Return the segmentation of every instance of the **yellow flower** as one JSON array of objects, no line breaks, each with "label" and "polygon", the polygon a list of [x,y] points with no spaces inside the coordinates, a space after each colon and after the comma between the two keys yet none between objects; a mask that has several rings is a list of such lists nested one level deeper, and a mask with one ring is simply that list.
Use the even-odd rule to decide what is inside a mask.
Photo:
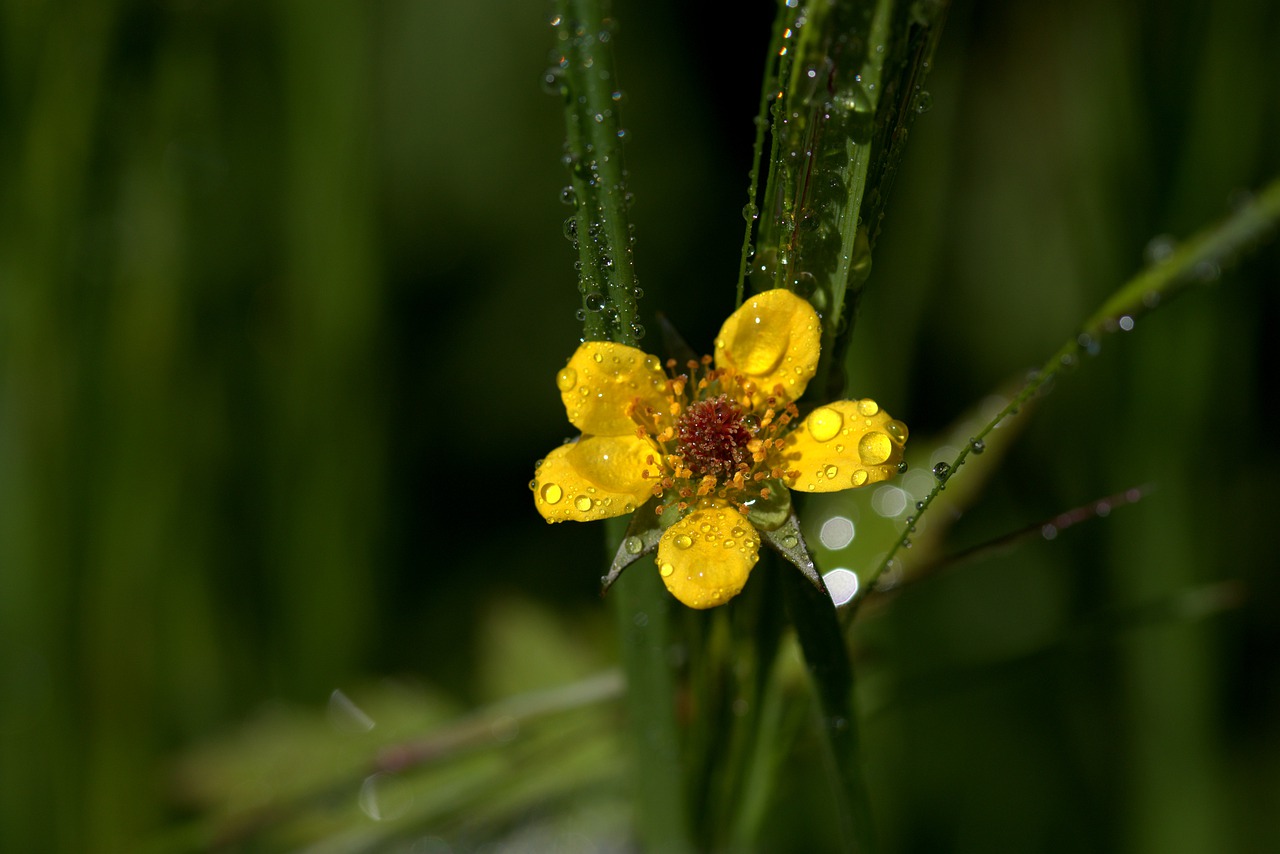
[{"label": "yellow flower", "polygon": [[785,490],[831,492],[883,481],[897,473],[907,435],[906,425],[893,419],[872,400],[844,400],[819,406],[801,421],[795,404],[818,367],[820,322],[810,303],[785,290],[771,290],[751,298],[727,319],[715,341],[715,355],[680,366],[670,359],[665,370],[657,358],[630,346],[606,342],[585,342],[555,378],[571,423],[582,432],[581,437],[552,451],[537,467],[531,486],[538,511],[550,522],[595,520],[631,513],[657,497],[653,511],[668,525],[657,546],[657,563],[668,590],[690,608],[710,608],[739,594],[758,558],[762,529],[782,524],[765,510],[788,500]]}]

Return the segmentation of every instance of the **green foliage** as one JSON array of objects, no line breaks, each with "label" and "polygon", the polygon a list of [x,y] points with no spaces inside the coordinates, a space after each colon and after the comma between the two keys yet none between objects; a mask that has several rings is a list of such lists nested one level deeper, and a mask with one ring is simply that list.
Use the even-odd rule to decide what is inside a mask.
[{"label": "green foliage", "polygon": [[[631,838],[632,755],[621,742],[616,643],[597,594],[604,561],[598,531],[541,524],[522,489],[532,462],[566,432],[551,379],[582,331],[563,226],[562,117],[538,83],[561,52],[539,4],[13,2],[0,10],[0,851],[282,849],[324,840],[328,850],[568,846],[585,836],[603,847]],[[1168,272],[1200,244],[1167,239],[1270,203],[1263,189],[1279,172],[1274,3],[955,4],[935,52],[932,3],[889,3],[889,63],[930,73],[882,90],[871,125],[814,149],[866,159],[859,228],[852,230],[849,171],[840,192],[817,199],[813,253],[851,257],[818,277],[833,335],[846,332],[848,391],[877,399],[912,426],[908,475],[873,492],[808,499],[801,510],[819,568],[872,572],[905,529],[904,512],[933,486],[932,465],[955,457],[1065,339],[1084,351],[947,484],[851,630],[866,786],[882,850],[1267,851],[1280,847],[1269,797],[1280,788],[1276,584],[1265,512],[1272,504],[1276,243],[1254,232],[1237,262],[1187,268],[1205,284],[1138,317],[1146,284],[1096,318],[1137,317],[1133,331],[1080,345],[1077,327],[1123,283]],[[611,35],[625,127],[630,219],[648,299],[702,343],[731,306],[743,242],[741,212],[761,76],[801,89],[823,41],[801,42],[792,65],[763,74],[773,9],[741,10],[752,38],[729,33],[710,6],[617,1]],[[686,741],[691,838],[733,850],[832,850],[838,838],[819,717],[799,654],[780,617],[782,567],[762,563],[739,600],[711,616],[679,613],[666,661],[686,680],[701,660],[732,661],[675,696]],[[788,247],[801,184],[785,176],[758,197],[757,255]],[[1044,537],[1039,523],[1148,483],[1141,501]],[[378,725],[368,733],[337,729],[324,709],[339,688]],[[857,526],[852,544],[828,547],[821,525],[839,514]],[[439,749],[410,767],[386,765],[385,747]],[[1032,538],[994,555],[981,544],[1030,527]],[[820,111],[815,108],[778,138],[805,141]],[[939,571],[953,552],[984,558]],[[365,800],[394,772],[386,802]],[[847,45],[841,63],[871,57]]]}]

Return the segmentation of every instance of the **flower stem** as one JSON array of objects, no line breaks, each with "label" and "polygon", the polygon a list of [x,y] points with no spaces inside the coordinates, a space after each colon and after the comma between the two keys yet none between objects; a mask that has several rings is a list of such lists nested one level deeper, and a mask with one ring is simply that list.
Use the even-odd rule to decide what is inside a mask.
[{"label": "flower stem", "polygon": [[[634,569],[620,578],[610,591],[618,623],[622,663],[627,676],[627,707],[633,760],[637,830],[644,849],[656,852],[691,852],[690,829],[680,759],[680,742],[675,713],[675,696],[669,655],[670,599],[655,572]],[[620,543],[625,531],[625,519],[607,519],[610,543]]]}]

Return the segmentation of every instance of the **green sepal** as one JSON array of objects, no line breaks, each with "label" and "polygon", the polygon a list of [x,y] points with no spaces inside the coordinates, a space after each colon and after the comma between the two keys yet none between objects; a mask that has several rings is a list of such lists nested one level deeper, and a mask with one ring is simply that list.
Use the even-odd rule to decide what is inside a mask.
[{"label": "green sepal", "polygon": [[664,529],[659,516],[653,511],[660,498],[653,498],[634,512],[613,560],[608,574],[601,578],[603,596],[625,569],[640,558],[655,551]]},{"label": "green sepal", "polygon": [[830,595],[820,574],[817,570],[800,530],[798,519],[792,508],[789,516],[782,525],[773,530],[759,530],[763,540],[800,571],[810,583],[830,602]]},{"label": "green sepal", "polygon": [[795,518],[789,489],[779,480],[767,479],[761,482],[761,487],[768,487],[770,494],[768,499],[757,499],[747,502],[748,511],[746,515],[749,522],[763,533],[780,529]]}]

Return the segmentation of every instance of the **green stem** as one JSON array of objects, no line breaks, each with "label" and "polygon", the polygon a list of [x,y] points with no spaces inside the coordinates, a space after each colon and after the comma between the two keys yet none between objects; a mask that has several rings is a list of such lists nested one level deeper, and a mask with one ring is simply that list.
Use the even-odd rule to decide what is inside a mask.
[{"label": "green stem", "polygon": [[1029,379],[1023,388],[965,445],[950,463],[941,463],[934,467],[939,481],[919,505],[917,515],[908,522],[883,559],[863,583],[842,614],[846,626],[910,536],[914,522],[929,510],[939,493],[965,463],[971,453],[980,452],[988,435],[1018,411],[1055,377],[1079,363],[1082,354],[1095,354],[1102,336],[1132,329],[1136,319],[1192,285],[1216,282],[1223,266],[1231,263],[1265,239],[1280,224],[1280,179],[1276,179],[1222,222],[1199,232],[1177,246],[1170,245],[1167,256],[1159,259],[1113,293],[1083,324],[1078,334],[1057,350]]},{"label": "green stem", "polygon": [[[633,757],[637,831],[644,849],[655,852],[684,852],[693,850],[681,767],[679,730],[675,715],[675,692],[669,655],[670,643],[671,601],[656,572],[635,567],[616,582],[610,592],[618,624],[622,663],[627,676],[627,706]],[[625,519],[608,519],[609,542],[619,544],[625,532]]]},{"label": "green stem", "polygon": [[798,573],[788,569],[783,572],[783,585],[786,602],[819,702],[822,724],[821,730],[829,748],[825,753],[830,764],[837,804],[836,815],[844,844],[842,850],[853,852],[874,852],[876,848],[869,797],[862,773],[857,720],[854,705],[854,676],[840,622],[831,600]]},{"label": "green stem", "polygon": [[552,79],[559,78],[566,118],[566,162],[569,167],[576,208],[572,228],[578,259],[579,286],[584,308],[584,338],[635,345],[642,333],[637,321],[637,283],[634,266],[622,143],[625,133],[619,122],[618,108],[621,97],[611,49],[612,31],[603,0],[557,0],[553,22],[561,57],[550,73]]}]

